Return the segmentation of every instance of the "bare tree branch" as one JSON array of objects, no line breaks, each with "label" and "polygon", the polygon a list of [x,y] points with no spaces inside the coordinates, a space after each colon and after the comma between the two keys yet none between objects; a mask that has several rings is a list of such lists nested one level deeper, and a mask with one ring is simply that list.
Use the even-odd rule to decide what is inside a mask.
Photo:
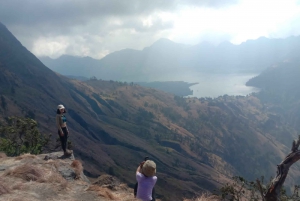
[{"label": "bare tree branch", "polygon": [[289,168],[296,162],[300,159],[300,152],[298,149],[298,148],[300,144],[300,136],[299,134],[298,140],[294,140],[292,146],[291,153],[288,154],[282,162],[278,165],[277,166],[277,176],[272,180],[271,184],[266,193],[264,196],[265,200],[268,201],[279,201],[280,193],[282,187],[288,174]]},{"label": "bare tree branch", "polygon": [[256,180],[259,191],[261,195],[263,201],[265,201],[265,200],[262,187],[260,181],[261,180],[256,179],[258,180]]}]

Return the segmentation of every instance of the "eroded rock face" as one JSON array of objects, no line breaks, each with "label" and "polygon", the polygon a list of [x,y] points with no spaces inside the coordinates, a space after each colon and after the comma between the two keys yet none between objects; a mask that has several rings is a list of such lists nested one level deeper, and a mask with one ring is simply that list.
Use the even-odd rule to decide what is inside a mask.
[{"label": "eroded rock face", "polygon": [[69,156],[62,155],[62,153],[60,152],[53,152],[55,153],[46,154],[44,158],[44,160],[48,161],[49,160],[56,160],[56,167],[57,171],[61,174],[62,177],[69,181],[72,180],[73,180],[77,177],[76,176],[74,169],[70,166],[73,160],[75,160],[74,154],[73,153]]},{"label": "eroded rock face", "polygon": [[44,156],[44,160],[50,160],[50,159],[54,160],[59,159],[63,159],[68,161],[69,160],[75,160],[75,158],[73,152],[70,156],[66,156],[61,153],[63,152],[52,152],[54,153],[44,154],[38,155],[42,157],[43,156]]},{"label": "eroded rock face", "polygon": [[5,166],[0,165],[0,171],[3,171],[7,169],[7,167]]},{"label": "eroded rock face", "polygon": [[76,176],[75,172],[72,168],[65,166],[59,166],[58,169],[59,173],[67,180],[74,180]]}]

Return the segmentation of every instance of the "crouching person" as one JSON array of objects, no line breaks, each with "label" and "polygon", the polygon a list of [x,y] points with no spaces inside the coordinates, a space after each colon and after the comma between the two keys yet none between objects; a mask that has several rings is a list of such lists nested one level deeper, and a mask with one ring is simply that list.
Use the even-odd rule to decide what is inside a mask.
[{"label": "crouching person", "polygon": [[156,163],[151,160],[146,160],[139,165],[136,171],[136,178],[138,183],[137,185],[137,189],[136,198],[140,199],[143,201],[155,201],[155,198],[154,187],[157,181],[157,177],[155,176],[156,172]]}]

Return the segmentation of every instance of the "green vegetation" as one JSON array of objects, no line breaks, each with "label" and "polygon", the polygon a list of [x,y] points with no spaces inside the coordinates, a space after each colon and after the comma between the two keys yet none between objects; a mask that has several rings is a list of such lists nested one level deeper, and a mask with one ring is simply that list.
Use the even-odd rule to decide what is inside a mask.
[{"label": "green vegetation", "polygon": [[4,152],[9,156],[17,156],[23,153],[39,154],[42,153],[45,147],[50,142],[50,136],[47,136],[40,133],[37,127],[37,123],[35,120],[28,118],[15,117],[11,117],[7,119],[7,124],[0,127],[0,151]]},{"label": "green vegetation", "polygon": [[166,108],[162,108],[161,111],[166,117],[174,122],[178,122],[181,118],[181,115],[175,111],[170,107],[164,107]]},{"label": "green vegetation", "polygon": [[137,122],[140,123],[140,121],[151,121],[154,117],[153,113],[151,112],[149,112],[143,108],[139,108],[138,110],[137,117]]}]

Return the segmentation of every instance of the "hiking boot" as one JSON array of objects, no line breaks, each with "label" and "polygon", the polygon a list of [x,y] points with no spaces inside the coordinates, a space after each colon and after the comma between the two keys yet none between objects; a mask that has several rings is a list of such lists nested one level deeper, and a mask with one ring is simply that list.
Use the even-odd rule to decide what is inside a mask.
[{"label": "hiking boot", "polygon": [[73,154],[73,150],[71,150],[67,149],[67,151],[72,154]]},{"label": "hiking boot", "polygon": [[65,156],[69,156],[73,154],[72,153],[70,150],[66,150],[64,153]]}]

